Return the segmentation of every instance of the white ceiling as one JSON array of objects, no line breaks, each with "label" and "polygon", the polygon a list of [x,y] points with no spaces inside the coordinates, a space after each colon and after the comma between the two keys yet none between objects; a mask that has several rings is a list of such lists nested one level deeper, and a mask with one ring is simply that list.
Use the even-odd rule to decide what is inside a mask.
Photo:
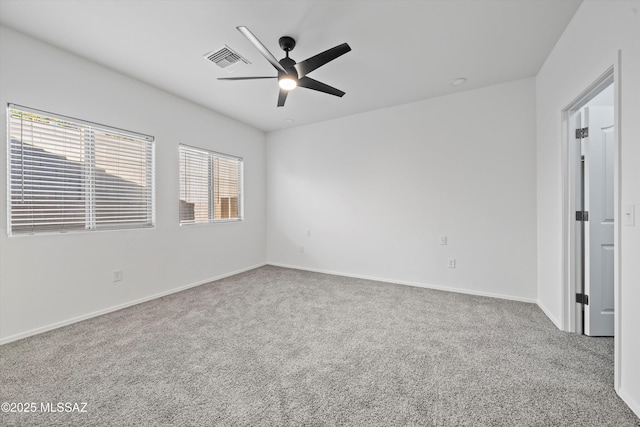
[{"label": "white ceiling", "polygon": [[[0,0],[0,23],[14,29],[50,43],[265,131],[269,131],[316,122],[518,79],[535,76],[582,0],[296,0],[273,1],[263,0]],[[343,42],[349,43],[352,51],[312,72],[309,76],[347,92],[343,99],[300,87],[290,93],[283,108],[276,107],[278,89],[276,80],[218,81],[217,77],[276,76],[276,71],[235,27],[246,25],[279,60],[284,56],[278,45],[279,36],[288,35],[296,39],[297,44],[290,56],[298,62]],[[253,63],[231,74],[204,60],[203,55],[226,44]],[[468,77],[468,83],[458,88],[449,83],[458,77]]]}]

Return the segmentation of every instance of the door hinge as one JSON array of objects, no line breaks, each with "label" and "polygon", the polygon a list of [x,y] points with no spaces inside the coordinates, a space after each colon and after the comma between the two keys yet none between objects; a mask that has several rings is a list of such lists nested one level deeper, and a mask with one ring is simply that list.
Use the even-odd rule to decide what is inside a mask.
[{"label": "door hinge", "polygon": [[589,300],[588,295],[584,294],[578,293],[576,295],[576,303],[580,304],[589,305]]},{"label": "door hinge", "polygon": [[588,221],[589,219],[589,212],[587,211],[576,211],[576,221]]},{"label": "door hinge", "polygon": [[576,129],[576,139],[578,139],[585,138],[589,136],[589,129],[588,127],[584,127],[586,128]]}]

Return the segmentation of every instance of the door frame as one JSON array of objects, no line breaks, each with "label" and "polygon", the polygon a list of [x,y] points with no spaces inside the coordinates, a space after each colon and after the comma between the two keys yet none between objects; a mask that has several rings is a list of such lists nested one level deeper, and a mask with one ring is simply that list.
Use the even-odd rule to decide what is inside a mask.
[{"label": "door frame", "polygon": [[562,295],[562,322],[564,331],[576,333],[576,290],[578,286],[576,274],[578,248],[576,237],[575,217],[576,205],[575,201],[576,193],[576,164],[572,147],[575,142],[575,131],[570,120],[572,116],[605,88],[613,83],[614,89],[614,201],[614,282],[614,389],[619,391],[620,383],[621,332],[620,328],[621,310],[620,222],[621,218],[620,193],[620,145],[621,125],[620,121],[621,93],[620,89],[621,51],[618,51],[617,61],[572,101],[561,112],[562,154],[563,183],[562,192],[562,279],[563,286]]}]

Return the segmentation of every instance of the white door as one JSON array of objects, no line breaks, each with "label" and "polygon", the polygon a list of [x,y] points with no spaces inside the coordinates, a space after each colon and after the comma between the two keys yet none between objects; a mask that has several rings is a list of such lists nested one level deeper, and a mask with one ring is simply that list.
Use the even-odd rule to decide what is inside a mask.
[{"label": "white door", "polygon": [[588,303],[585,307],[584,318],[584,334],[591,336],[614,336],[614,177],[613,171],[614,161],[614,113],[612,107],[585,107],[583,115],[583,126],[588,128],[588,136],[584,139],[584,209],[589,215],[588,220],[585,224],[585,293],[588,297]]}]

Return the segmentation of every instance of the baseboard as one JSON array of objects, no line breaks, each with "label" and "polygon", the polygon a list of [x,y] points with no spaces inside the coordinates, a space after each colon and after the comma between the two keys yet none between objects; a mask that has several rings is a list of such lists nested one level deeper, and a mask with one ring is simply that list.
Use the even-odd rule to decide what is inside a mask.
[{"label": "baseboard", "polygon": [[507,295],[484,292],[459,288],[455,288],[408,281],[404,281],[390,278],[378,277],[325,270],[297,266],[278,263],[268,262],[265,264],[279,267],[314,272],[332,275],[355,278],[383,282],[431,289],[458,293],[472,295],[531,303],[537,303],[537,299],[531,299],[518,297]]},{"label": "baseboard", "polygon": [[554,316],[551,313],[545,306],[541,304],[539,300],[535,302],[538,306],[543,312],[559,330],[563,331],[562,322]]},{"label": "baseboard", "polygon": [[640,419],[640,403],[634,400],[630,395],[625,392],[623,388],[620,388],[617,392],[619,396]]},{"label": "baseboard", "polygon": [[15,341],[65,326],[71,324],[116,311],[159,298],[186,290],[195,287],[218,280],[235,275],[264,266],[266,262],[248,267],[211,278],[185,285],[166,291],[142,298],[121,304],[96,311],[69,319],[51,324],[24,332],[3,338],[0,338],[0,345]]}]

